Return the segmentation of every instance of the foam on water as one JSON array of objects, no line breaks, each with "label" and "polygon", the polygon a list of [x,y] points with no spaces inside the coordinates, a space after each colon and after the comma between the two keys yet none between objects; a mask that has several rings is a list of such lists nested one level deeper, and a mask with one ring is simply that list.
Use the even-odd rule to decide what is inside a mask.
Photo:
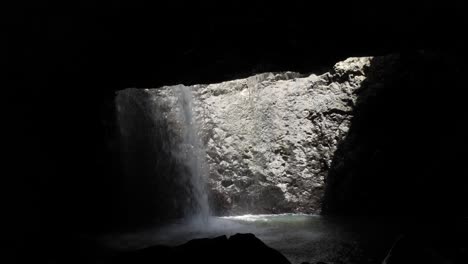
[{"label": "foam on water", "polygon": [[290,221],[295,222],[299,221],[304,220],[311,217],[320,217],[319,215],[307,214],[257,214],[259,215],[251,214],[245,214],[247,215],[229,216],[224,216],[219,218],[223,219],[240,221],[251,222],[277,222],[279,221],[286,222]]}]

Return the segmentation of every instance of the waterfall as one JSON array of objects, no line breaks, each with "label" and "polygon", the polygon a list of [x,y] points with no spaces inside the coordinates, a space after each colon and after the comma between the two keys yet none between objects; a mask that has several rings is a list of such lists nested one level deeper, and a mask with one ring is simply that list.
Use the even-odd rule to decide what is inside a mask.
[{"label": "waterfall", "polygon": [[181,124],[181,143],[178,150],[174,155],[182,158],[181,160],[188,169],[189,177],[192,208],[190,208],[191,212],[186,213],[194,215],[194,220],[205,222],[208,220],[209,212],[208,198],[207,195],[205,174],[207,172],[205,164],[205,152],[198,135],[198,129],[196,119],[194,116],[193,105],[193,96],[190,87],[179,85],[173,88],[177,97],[179,112],[178,117]]},{"label": "waterfall", "polygon": [[205,151],[200,142],[196,120],[193,109],[193,96],[190,88],[180,85],[167,90],[153,89],[126,89],[118,92],[116,98],[117,119],[119,123],[120,147],[124,177],[122,181],[122,188],[132,215],[155,214],[157,218],[164,220],[184,217],[190,220],[195,220],[201,224],[206,223],[210,212],[208,202],[206,187],[206,178]]}]

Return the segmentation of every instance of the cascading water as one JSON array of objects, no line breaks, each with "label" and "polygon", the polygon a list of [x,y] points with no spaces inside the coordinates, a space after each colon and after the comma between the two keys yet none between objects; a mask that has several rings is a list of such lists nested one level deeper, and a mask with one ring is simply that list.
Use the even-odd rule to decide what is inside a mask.
[{"label": "cascading water", "polygon": [[193,96],[189,86],[179,85],[173,88],[177,98],[179,111],[178,116],[178,121],[182,124],[181,129],[181,142],[179,148],[172,152],[174,156],[180,158],[182,162],[188,169],[190,186],[191,185],[190,196],[192,207],[187,214],[188,215],[192,214],[192,217],[196,220],[207,222],[209,214],[209,209],[206,186],[206,181],[204,177],[206,170],[204,159],[205,157],[205,152],[198,136],[198,130],[193,109]]},{"label": "cascading water", "polygon": [[122,187],[129,202],[129,211],[132,215],[141,214],[154,214],[162,221],[170,220],[176,218],[184,218],[206,224],[210,211],[207,197],[205,173],[205,152],[199,139],[197,124],[193,109],[194,103],[192,92],[189,87],[179,85],[166,90],[150,89],[128,89],[118,92],[116,99],[117,117],[119,123],[123,169],[125,176]]}]

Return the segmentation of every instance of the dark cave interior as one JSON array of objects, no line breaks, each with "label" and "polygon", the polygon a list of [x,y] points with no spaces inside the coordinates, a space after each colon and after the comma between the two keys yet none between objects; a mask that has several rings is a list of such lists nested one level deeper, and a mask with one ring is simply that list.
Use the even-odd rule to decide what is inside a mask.
[{"label": "dark cave interior", "polygon": [[[223,5],[187,3],[180,1],[150,5],[114,1],[99,5],[84,1],[78,6],[54,6],[50,4],[11,4],[2,18],[6,39],[1,43],[7,79],[2,77],[5,121],[3,150],[7,157],[2,186],[2,207],[6,241],[13,260],[22,260],[27,251],[39,262],[53,249],[77,256],[93,247],[77,239],[81,231],[100,233],[112,230],[131,229],[149,224],[154,217],[164,218],[168,214],[164,209],[154,212],[154,201],[149,201],[138,187],[126,193],[120,188],[126,180],[121,169],[116,130],[114,98],[116,91],[131,87],[143,88],[182,83],[186,84],[213,83],[270,71],[325,72],[336,62],[352,56],[374,56],[397,53],[399,58],[390,70],[380,69],[378,59],[371,64],[368,85],[373,86],[373,77],[382,81],[376,92],[360,97],[348,138],[340,144],[330,169],[324,201],[324,212],[329,215],[388,216],[428,216],[450,225],[453,232],[461,232],[454,223],[467,216],[468,181],[465,163],[467,145],[465,97],[466,49],[466,12],[461,4],[438,4],[430,2],[380,5],[355,2],[340,4],[322,1],[311,4],[293,1],[281,4],[256,1],[248,4],[235,3]],[[403,223],[413,227],[415,223],[409,220]],[[83,263],[70,257],[70,262]]]}]

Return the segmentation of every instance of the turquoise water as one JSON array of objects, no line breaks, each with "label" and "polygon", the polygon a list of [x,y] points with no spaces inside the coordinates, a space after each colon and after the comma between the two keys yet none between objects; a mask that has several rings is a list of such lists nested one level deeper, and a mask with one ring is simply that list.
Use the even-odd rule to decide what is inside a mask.
[{"label": "turquoise water", "polygon": [[294,214],[281,214],[277,215],[248,215],[224,217],[212,217],[207,221],[183,221],[163,227],[122,234],[107,235],[102,239],[108,247],[119,250],[131,250],[158,244],[171,245],[179,245],[196,238],[214,237],[222,235],[229,236],[238,233],[253,233],[269,246],[278,250],[293,263],[325,261],[327,263],[381,263],[391,245],[398,235],[397,227],[386,223],[360,219],[335,219],[316,215]]}]

